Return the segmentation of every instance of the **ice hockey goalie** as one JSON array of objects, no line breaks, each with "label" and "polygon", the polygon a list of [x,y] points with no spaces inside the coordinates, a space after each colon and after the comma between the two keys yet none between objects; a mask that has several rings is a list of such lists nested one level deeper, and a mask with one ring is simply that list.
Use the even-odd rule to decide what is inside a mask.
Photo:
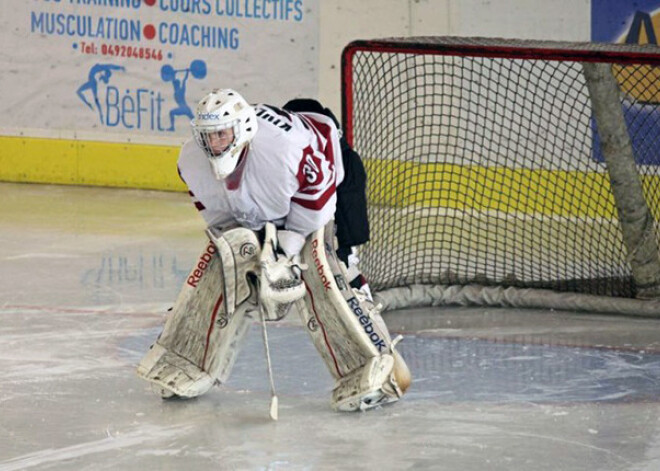
[{"label": "ice hockey goalie", "polygon": [[[268,320],[278,320],[291,311],[296,310],[336,382],[331,401],[333,408],[340,411],[364,410],[398,400],[410,385],[410,373],[403,359],[397,351],[378,309],[365,294],[350,287],[344,264],[337,258],[332,220],[327,226],[311,234],[306,240],[299,260],[282,263],[277,248],[274,225],[267,225],[266,236],[244,228],[236,228],[222,232],[208,230],[210,241],[200,255],[181,291],[160,335],[138,366],[138,376],[152,383],[164,398],[175,396],[187,398],[198,396],[208,391],[213,385],[227,380],[249,327],[257,318],[260,308],[268,310]],[[270,245],[262,245],[264,236]]]}]

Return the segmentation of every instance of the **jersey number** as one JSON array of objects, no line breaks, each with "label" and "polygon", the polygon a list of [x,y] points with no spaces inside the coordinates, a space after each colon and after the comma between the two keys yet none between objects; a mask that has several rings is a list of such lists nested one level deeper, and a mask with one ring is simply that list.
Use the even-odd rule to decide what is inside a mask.
[{"label": "jersey number", "polygon": [[322,178],[321,171],[320,163],[320,159],[314,156],[314,152],[310,145],[303,150],[303,155],[304,163],[302,169],[305,179],[309,185],[315,185],[321,183]]}]

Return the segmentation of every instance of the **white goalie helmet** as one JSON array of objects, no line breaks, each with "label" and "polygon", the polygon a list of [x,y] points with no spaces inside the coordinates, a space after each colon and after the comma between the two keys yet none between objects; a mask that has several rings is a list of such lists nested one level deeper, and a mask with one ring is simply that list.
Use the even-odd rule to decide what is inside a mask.
[{"label": "white goalie helmet", "polygon": [[[216,178],[223,179],[232,173],[237,166],[241,152],[254,137],[258,129],[256,113],[253,107],[236,91],[229,89],[216,89],[205,96],[197,105],[195,117],[191,122],[193,134],[198,145],[205,153],[209,159]],[[216,142],[221,137],[229,140],[221,146]],[[222,132],[231,129],[234,133]]]}]

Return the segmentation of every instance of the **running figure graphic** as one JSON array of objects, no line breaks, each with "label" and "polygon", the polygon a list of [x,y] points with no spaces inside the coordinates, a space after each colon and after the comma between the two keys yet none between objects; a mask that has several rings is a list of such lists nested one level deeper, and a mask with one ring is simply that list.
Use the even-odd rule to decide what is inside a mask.
[{"label": "running figure graphic", "polygon": [[125,71],[125,67],[112,64],[96,64],[90,68],[88,75],[88,80],[78,88],[77,93],[79,97],[90,109],[95,110],[93,105],[85,96],[85,92],[90,89],[95,106],[99,115],[100,121],[103,125],[104,119],[102,109],[98,97],[98,82],[99,80],[106,84],[108,84],[113,71]]}]

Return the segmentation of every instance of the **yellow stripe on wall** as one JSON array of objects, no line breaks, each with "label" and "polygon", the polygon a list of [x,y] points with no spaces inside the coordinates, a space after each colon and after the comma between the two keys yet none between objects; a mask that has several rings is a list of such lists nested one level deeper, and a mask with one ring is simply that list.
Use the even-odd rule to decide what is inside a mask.
[{"label": "yellow stripe on wall", "polygon": [[[473,166],[437,163],[425,164],[386,160],[369,160],[364,162],[369,178],[368,195],[370,204],[394,207],[416,206],[515,213],[584,217],[617,218],[608,175],[603,173],[570,171]],[[186,187],[178,177],[176,165],[180,147],[137,144],[6,136],[0,136],[0,181],[86,185],[178,191],[186,191]],[[660,188],[660,176],[648,175],[642,178],[647,200],[656,220],[660,220],[660,202],[649,201],[650,188]]]},{"label": "yellow stripe on wall", "polygon": [[88,185],[179,191],[185,191],[186,187],[178,177],[176,163],[180,147],[140,144],[116,143],[59,139],[0,136],[0,181]]},{"label": "yellow stripe on wall", "polygon": [[[459,210],[497,211],[505,213],[531,214],[551,216],[616,218],[616,210],[608,175],[604,173],[571,171],[473,166],[465,166],[441,163],[425,164],[386,160],[365,160],[368,177],[368,196],[370,204],[393,207],[419,206],[448,208]],[[657,220],[660,213],[660,204],[649,201],[650,188],[659,188],[660,176],[643,176],[642,181],[649,204]]]}]

